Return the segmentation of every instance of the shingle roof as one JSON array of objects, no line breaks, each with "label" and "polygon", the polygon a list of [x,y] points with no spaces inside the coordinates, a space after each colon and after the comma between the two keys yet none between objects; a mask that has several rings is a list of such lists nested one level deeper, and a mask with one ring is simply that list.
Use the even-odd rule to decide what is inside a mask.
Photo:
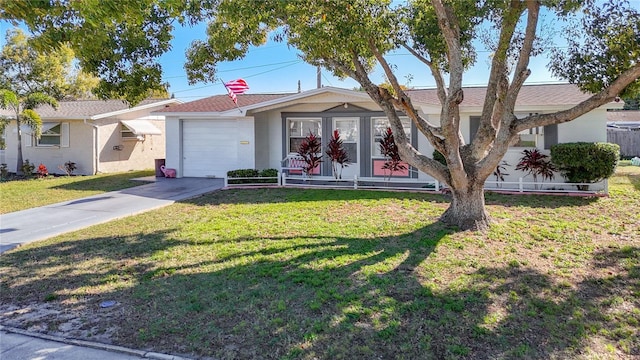
[{"label": "shingle roof", "polygon": [[[233,109],[237,107],[227,95],[217,95],[198,100],[177,105],[170,106],[162,110],[162,113],[200,112],[221,112]],[[239,107],[246,106],[264,102],[292,95],[290,92],[285,94],[247,94],[237,95]]]},{"label": "shingle roof", "polygon": [[[577,86],[570,84],[549,84],[545,85],[527,85],[523,86],[518,97],[516,106],[568,106],[577,104],[591,96],[580,91]],[[236,106],[227,95],[217,95],[190,102],[171,106],[159,111],[163,113],[185,113],[194,112],[199,113],[232,111]],[[295,93],[285,93],[281,94],[246,94],[238,95],[238,103],[240,107],[253,105],[278,99],[288,96],[295,95]],[[487,87],[464,87],[464,100],[461,106],[474,107],[479,107],[483,105]],[[407,93],[415,102],[440,106],[435,89],[425,89],[423,90],[408,90]],[[348,91],[352,90],[338,89]]]},{"label": "shingle roof", "polygon": [[640,110],[625,110],[623,111],[607,111],[607,121],[613,122],[628,121],[633,121],[637,122],[640,121]]},{"label": "shingle roof", "polygon": [[[36,111],[42,118],[66,118],[73,119],[85,117],[88,118],[92,116],[114,112],[131,108],[128,103],[122,100],[79,100],[77,101],[60,101],[57,110],[49,105],[44,105],[37,108]],[[148,99],[138,103],[135,107],[147,105],[163,101],[167,101],[169,99]],[[0,109],[0,115],[13,117],[13,113],[4,109]]]},{"label": "shingle roof", "polygon": [[[587,99],[592,95],[581,92],[577,86],[570,84],[547,84],[545,85],[526,85],[522,87],[516,102],[516,106],[542,106],[565,105],[575,105]],[[470,107],[483,105],[486,92],[486,87],[463,87],[464,99],[461,105]],[[440,105],[439,101],[437,97],[436,89],[426,89],[424,90],[408,90],[407,94],[415,101],[429,104]]]}]

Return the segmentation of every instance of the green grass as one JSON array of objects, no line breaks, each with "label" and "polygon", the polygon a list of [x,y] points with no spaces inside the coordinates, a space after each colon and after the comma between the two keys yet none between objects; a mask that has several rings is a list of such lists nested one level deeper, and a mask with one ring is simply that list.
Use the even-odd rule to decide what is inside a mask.
[{"label": "green grass", "polygon": [[0,182],[0,214],[7,213],[84,197],[140,185],[144,183],[130,179],[154,175],[154,170],[144,170],[110,174],[103,174],[91,176],[51,177],[39,179]]},{"label": "green grass", "polygon": [[[487,195],[487,207],[496,222],[487,233],[458,232],[436,222],[449,201],[444,196],[413,193],[337,190],[261,189],[221,191],[154,211],[18,248],[0,256],[0,323],[187,356],[226,359],[486,359],[493,358],[516,359],[633,359],[640,353],[640,167],[624,167],[612,181],[610,198]],[[100,309],[100,302],[113,299],[119,303],[114,308]]]}]

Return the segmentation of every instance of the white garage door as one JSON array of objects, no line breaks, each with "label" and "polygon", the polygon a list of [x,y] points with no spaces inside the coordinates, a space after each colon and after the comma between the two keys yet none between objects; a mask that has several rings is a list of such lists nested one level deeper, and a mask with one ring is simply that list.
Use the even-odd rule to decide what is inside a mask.
[{"label": "white garage door", "polygon": [[233,120],[213,120],[209,121],[185,120],[183,124],[183,176],[188,177],[207,177],[211,176],[220,177],[224,177],[227,171],[238,168],[238,128],[237,121]]}]

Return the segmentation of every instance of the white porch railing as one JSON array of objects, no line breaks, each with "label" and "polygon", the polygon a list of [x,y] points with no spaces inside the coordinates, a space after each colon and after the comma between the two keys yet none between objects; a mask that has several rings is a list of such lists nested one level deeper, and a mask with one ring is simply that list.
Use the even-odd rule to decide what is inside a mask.
[{"label": "white porch railing", "polygon": [[[380,189],[432,191],[437,192],[447,188],[446,184],[441,183],[434,179],[395,177],[388,178],[376,177],[355,177],[351,179],[336,179],[332,177],[316,175],[308,176],[302,171],[304,163],[300,157],[295,155],[290,155],[281,161],[281,166],[277,177],[256,177],[231,178],[225,176],[224,187],[259,186],[288,186],[326,188]],[[486,180],[484,189],[490,191],[528,193],[574,193],[587,195],[598,194],[608,194],[608,183],[606,179],[596,183],[539,182],[526,181],[521,177],[516,181],[506,181]],[[588,186],[590,190],[578,190],[576,186]],[[241,184],[233,184],[233,180],[242,180]],[[265,183],[264,180],[276,180],[271,183]],[[289,174],[293,170],[301,174]]]},{"label": "white porch railing", "polygon": [[[351,179],[336,179],[332,177],[322,176],[304,177],[300,176],[289,176],[285,173],[281,173],[279,183],[283,186],[291,186],[337,188],[370,189],[420,190],[437,192],[447,188],[447,186],[434,179],[398,178],[387,179],[376,177],[355,177]],[[604,180],[596,183],[538,182],[528,181],[520,178],[515,182],[486,180],[484,190],[526,193],[542,192],[547,193],[577,193],[586,195],[597,194],[608,194],[608,181]],[[576,186],[589,186],[589,190],[578,190]]]}]

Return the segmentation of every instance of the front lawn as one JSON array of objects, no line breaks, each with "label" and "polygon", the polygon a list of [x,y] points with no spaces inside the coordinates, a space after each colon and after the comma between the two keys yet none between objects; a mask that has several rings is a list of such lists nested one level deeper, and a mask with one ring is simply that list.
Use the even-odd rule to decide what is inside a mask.
[{"label": "front lawn", "polygon": [[39,179],[0,182],[0,214],[7,213],[84,197],[127,188],[144,184],[144,182],[130,180],[130,179],[155,175],[153,170],[145,170],[89,176],[74,176],[50,177]]},{"label": "front lawn", "polygon": [[[347,190],[259,189],[220,191],[183,203],[14,249],[0,256],[0,323],[10,326],[188,356],[221,359],[608,359],[631,359],[640,357],[640,167],[626,167],[610,182],[611,196],[607,198],[487,194],[488,209],[496,222],[487,233],[457,232],[436,222],[449,201],[444,195]],[[101,308],[102,302],[113,300],[116,306]]]}]

